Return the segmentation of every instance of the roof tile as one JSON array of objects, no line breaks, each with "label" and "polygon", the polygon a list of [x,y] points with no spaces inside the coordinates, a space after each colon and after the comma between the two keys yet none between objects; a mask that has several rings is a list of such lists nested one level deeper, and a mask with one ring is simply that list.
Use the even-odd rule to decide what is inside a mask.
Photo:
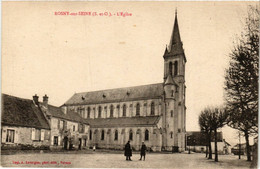
[{"label": "roof tile", "polygon": [[65,104],[66,105],[89,104],[106,103],[116,102],[127,101],[131,101],[140,99],[155,98],[159,98],[162,96],[163,92],[163,86],[162,82],[157,84],[153,84],[140,86],[123,88],[105,90],[89,92],[77,93],[72,96]]},{"label": "roof tile", "polygon": [[2,94],[2,102],[3,107],[1,117],[1,123],[4,125],[20,126],[25,127],[29,127],[43,129],[50,129],[49,125],[43,114],[43,112],[34,104],[32,100],[19,98],[5,94]]}]

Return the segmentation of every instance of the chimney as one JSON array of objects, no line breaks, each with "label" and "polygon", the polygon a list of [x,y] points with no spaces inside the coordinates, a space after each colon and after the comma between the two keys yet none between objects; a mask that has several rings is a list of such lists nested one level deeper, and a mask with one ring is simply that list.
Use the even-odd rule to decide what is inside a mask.
[{"label": "chimney", "polygon": [[48,97],[45,93],[45,96],[43,96],[43,104],[47,109],[48,105]]},{"label": "chimney", "polygon": [[38,102],[39,95],[38,97],[36,93],[33,97],[33,100],[36,105],[38,105],[39,101]]},{"label": "chimney", "polygon": [[66,106],[62,106],[61,108],[63,113],[66,114],[67,114],[67,107]]}]

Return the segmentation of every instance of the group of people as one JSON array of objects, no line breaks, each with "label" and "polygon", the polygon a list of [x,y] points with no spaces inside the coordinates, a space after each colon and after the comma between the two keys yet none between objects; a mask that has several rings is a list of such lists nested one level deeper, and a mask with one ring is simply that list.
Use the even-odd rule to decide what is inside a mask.
[{"label": "group of people", "polygon": [[[130,143],[130,142],[129,140],[125,146],[125,147],[124,151],[125,149],[124,155],[126,156],[126,160],[128,161],[132,161],[131,159],[132,153],[132,149]],[[143,141],[142,144],[140,154],[140,159],[138,160],[142,160],[142,157],[145,162],[146,148],[146,146]]]}]

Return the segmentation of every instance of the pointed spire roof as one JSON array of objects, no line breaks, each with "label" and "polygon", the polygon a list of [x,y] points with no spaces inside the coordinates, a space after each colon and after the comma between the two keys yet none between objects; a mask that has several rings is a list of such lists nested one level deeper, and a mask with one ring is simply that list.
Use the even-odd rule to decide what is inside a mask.
[{"label": "pointed spire roof", "polygon": [[175,20],[173,28],[173,32],[172,33],[170,42],[169,46],[172,50],[172,46],[175,45],[183,43],[181,41],[179,29],[177,15],[177,10],[176,8],[175,15]]},{"label": "pointed spire roof", "polygon": [[166,46],[164,54],[167,54],[168,53],[167,44],[166,45]]},{"label": "pointed spire roof", "polygon": [[166,48],[163,56],[164,58],[171,57],[178,55],[180,56],[180,55],[184,56],[185,63],[186,61],[186,57],[184,52],[183,45],[181,40],[179,28],[178,23],[177,14],[177,10],[176,8],[175,15],[175,19],[172,32],[171,39],[169,44],[167,48]]}]

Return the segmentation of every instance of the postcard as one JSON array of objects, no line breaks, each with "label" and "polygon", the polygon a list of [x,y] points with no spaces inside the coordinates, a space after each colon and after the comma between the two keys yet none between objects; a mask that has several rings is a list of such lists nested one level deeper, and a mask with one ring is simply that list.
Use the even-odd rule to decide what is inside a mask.
[{"label": "postcard", "polygon": [[245,168],[257,168],[258,116],[259,25],[259,5],[257,1],[222,2],[218,1],[204,2],[155,1],[2,1],[2,66],[1,131],[1,167],[82,168]]}]

